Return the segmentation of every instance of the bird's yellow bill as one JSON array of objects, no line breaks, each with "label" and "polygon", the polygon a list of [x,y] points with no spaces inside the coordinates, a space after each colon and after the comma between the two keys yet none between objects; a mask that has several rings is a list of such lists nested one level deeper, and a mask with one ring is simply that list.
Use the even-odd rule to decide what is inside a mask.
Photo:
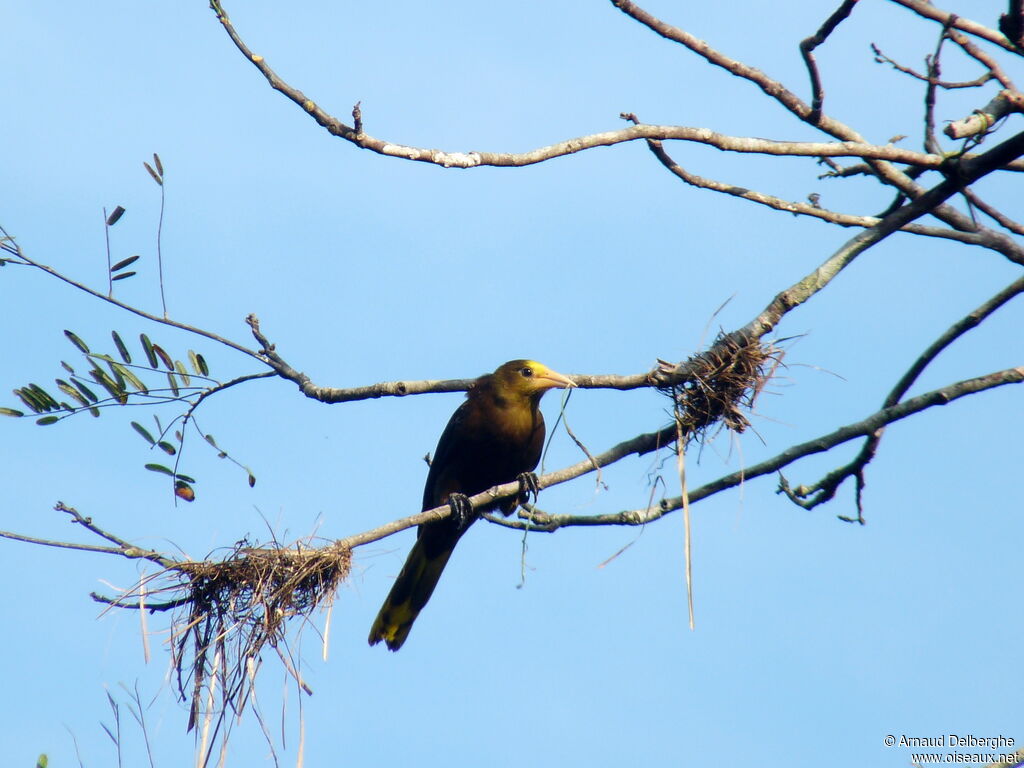
[{"label": "bird's yellow bill", "polygon": [[577,386],[571,379],[566,376],[539,364],[535,364],[535,379],[543,382],[544,388],[573,388]]}]

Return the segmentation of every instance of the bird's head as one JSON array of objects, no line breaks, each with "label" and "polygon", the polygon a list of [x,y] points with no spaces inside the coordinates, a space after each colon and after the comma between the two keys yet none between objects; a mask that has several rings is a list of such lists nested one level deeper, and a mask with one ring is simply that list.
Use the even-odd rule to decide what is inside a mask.
[{"label": "bird's head", "polygon": [[496,386],[500,391],[525,397],[538,398],[546,391],[553,388],[571,388],[577,386],[572,380],[540,363],[532,360],[519,359],[504,363],[493,374]]}]

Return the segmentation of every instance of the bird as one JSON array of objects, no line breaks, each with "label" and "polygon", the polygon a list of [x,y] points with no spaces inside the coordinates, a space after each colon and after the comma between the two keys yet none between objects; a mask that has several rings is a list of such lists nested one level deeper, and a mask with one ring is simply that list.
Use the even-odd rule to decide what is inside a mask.
[{"label": "bird", "polygon": [[373,624],[367,641],[371,646],[383,641],[391,651],[397,651],[405,642],[417,616],[429,600],[458,541],[483,511],[496,508],[508,516],[518,505],[523,495],[507,497],[472,510],[467,498],[500,484],[519,479],[523,492],[536,492],[536,477],[532,474],[539,461],[545,437],[545,423],[539,408],[540,398],[550,389],[575,387],[573,380],[533,360],[519,359],[504,363],[492,373],[479,377],[467,391],[466,399],[453,414],[437,443],[424,488],[422,510],[449,504],[453,513],[447,517],[419,525],[416,541]]}]

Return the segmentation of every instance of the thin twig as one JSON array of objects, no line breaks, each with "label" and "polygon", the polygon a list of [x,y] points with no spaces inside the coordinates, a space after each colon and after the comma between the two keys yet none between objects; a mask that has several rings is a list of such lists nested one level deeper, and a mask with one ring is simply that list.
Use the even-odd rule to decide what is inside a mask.
[{"label": "thin twig", "polygon": [[[929,76],[918,72],[897,62],[882,52],[876,44],[871,43],[871,48],[878,63],[886,63],[896,70],[924,82],[930,82]],[[939,88],[950,90],[980,87],[996,77],[991,71],[987,71],[975,79],[970,81],[950,82],[952,81],[933,80]]]},{"label": "thin twig", "polygon": [[[255,351],[206,330],[170,319],[158,316],[124,303],[112,297],[106,296],[79,282],[70,278],[51,267],[38,262],[25,255],[24,251],[19,246],[15,246],[17,257],[28,265],[41,270],[77,289],[138,316],[157,323],[180,329],[222,344],[265,363]],[[0,233],[5,237],[10,237],[5,229],[0,225]]]},{"label": "thin twig", "polygon": [[176,563],[153,550],[142,549],[99,527],[90,518],[82,516],[76,509],[59,502],[55,506],[55,510],[67,513],[74,522],[89,530],[96,535],[113,543],[116,547],[105,547],[31,537],[7,531],[0,531],[0,537],[44,546],[117,555],[132,559],[145,559],[167,568]]},{"label": "thin twig", "polygon": [[980,210],[1002,226],[1016,234],[1020,235],[1024,235],[1024,225],[1014,220],[1002,213],[982,199],[971,188],[965,188],[963,191],[964,196],[970,201],[971,205]]},{"label": "thin twig", "polygon": [[105,247],[107,259],[108,298],[112,298],[113,294],[112,283],[112,257],[110,243],[110,226],[108,222],[108,214],[105,206],[103,209],[103,215],[105,242]]},{"label": "thin twig", "polygon": [[158,279],[163,313],[163,317],[167,320],[168,314],[165,295],[163,261],[162,260],[162,229],[165,211],[165,193],[164,174],[161,166],[159,183],[160,193],[160,207],[157,232],[156,244],[158,267]]},{"label": "thin twig", "polygon": [[129,557],[133,555],[118,547],[112,547],[84,544],[47,539],[24,535],[0,529],[0,537],[16,541],[44,546],[82,551],[119,555]]},{"label": "thin twig", "polygon": [[947,37],[948,27],[943,27],[934,52],[931,57],[926,57],[928,70],[927,85],[925,92],[925,129],[923,145],[926,151],[941,154],[942,149],[935,135],[935,98],[938,79],[941,73],[941,53],[943,45]]},{"label": "thin twig", "polygon": [[986,51],[976,45],[964,35],[946,25],[947,35],[955,43],[968,55],[980,63],[986,70],[986,74],[1000,82],[1004,89],[1016,91],[1016,87],[1013,82],[1003,69],[997,60]]},{"label": "thin twig", "polygon": [[821,116],[824,97],[824,92],[813,51],[827,39],[839,24],[849,16],[858,0],[844,0],[840,6],[826,21],[813,36],[806,38],[801,42],[799,47],[810,77],[812,94],[811,114],[807,120],[812,123],[817,123]]}]

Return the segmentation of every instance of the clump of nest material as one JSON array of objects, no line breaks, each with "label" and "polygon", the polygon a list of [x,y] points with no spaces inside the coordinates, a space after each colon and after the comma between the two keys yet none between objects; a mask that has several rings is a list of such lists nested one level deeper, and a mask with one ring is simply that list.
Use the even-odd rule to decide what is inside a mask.
[{"label": "clump of nest material", "polygon": [[178,609],[171,630],[172,659],[182,700],[190,700],[189,731],[197,724],[199,716],[219,712],[218,726],[228,710],[240,715],[252,692],[261,652],[268,646],[275,650],[290,673],[306,692],[311,692],[302,680],[287,648],[286,631],[290,619],[308,617],[319,608],[329,608],[337,587],[347,578],[351,567],[351,549],[336,545],[316,549],[308,547],[252,546],[243,540],[224,559],[176,563],[165,575],[172,575],[177,583],[166,588],[174,596],[162,605]]},{"label": "clump of nest material", "polygon": [[710,348],[679,365],[662,362],[658,372],[672,382],[658,388],[673,399],[674,410],[678,431],[685,439],[701,440],[709,428],[717,424],[740,434],[751,425],[746,415],[753,407],[756,398],[781,362],[783,351],[771,343],[762,343],[756,339],[740,341],[729,335],[721,335]]}]

